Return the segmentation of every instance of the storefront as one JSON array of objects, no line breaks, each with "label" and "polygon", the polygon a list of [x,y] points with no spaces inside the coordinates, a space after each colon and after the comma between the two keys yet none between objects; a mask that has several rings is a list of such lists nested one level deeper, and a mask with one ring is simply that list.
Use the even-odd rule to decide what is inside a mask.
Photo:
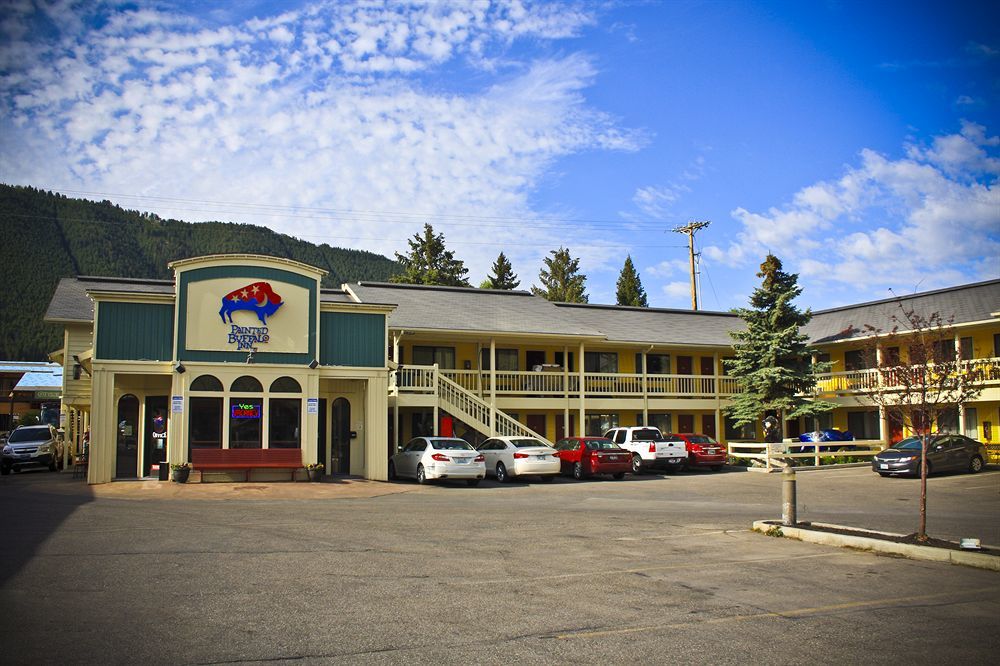
[{"label": "storefront", "polygon": [[[65,323],[85,323],[88,306],[92,317],[90,443],[89,482],[98,483],[148,476],[154,464],[190,461],[193,449],[298,449],[304,464],[321,462],[329,472],[385,479],[387,433],[386,420],[388,382],[386,318],[393,306],[355,303],[340,290],[321,290],[320,281],[325,271],[295,261],[255,255],[217,255],[173,262],[174,281],[75,278],[62,280],[50,306]],[[259,470],[257,479],[267,479],[267,470]]]}]

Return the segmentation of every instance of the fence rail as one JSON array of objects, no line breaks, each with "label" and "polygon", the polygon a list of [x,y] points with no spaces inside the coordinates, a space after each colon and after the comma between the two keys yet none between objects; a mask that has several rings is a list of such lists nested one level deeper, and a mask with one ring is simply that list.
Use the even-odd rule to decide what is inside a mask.
[{"label": "fence rail", "polygon": [[[768,472],[786,467],[790,461],[812,459],[813,467],[827,467],[845,463],[825,462],[824,458],[872,457],[884,449],[884,443],[880,440],[856,440],[850,443],[838,442],[792,442],[772,443],[750,442],[732,442],[728,444],[728,453],[730,457],[757,461],[757,469]],[[836,447],[846,450],[823,450],[821,449]],[[863,446],[868,448],[846,448]],[[813,449],[802,453],[802,449]]]}]

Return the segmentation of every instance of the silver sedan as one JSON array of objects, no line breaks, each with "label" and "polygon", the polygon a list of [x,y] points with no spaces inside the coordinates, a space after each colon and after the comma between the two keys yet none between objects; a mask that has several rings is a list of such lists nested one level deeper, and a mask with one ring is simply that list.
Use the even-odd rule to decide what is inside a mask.
[{"label": "silver sedan", "polygon": [[400,452],[391,457],[388,468],[389,480],[395,480],[401,477],[415,478],[419,485],[435,479],[456,479],[465,480],[469,486],[478,485],[486,473],[483,455],[478,452],[465,440],[447,437],[418,437],[409,441]]},{"label": "silver sedan", "polygon": [[545,442],[531,437],[494,437],[483,442],[478,448],[479,452],[485,456],[487,474],[494,474],[498,482],[503,483],[515,476],[537,475],[543,482],[551,482],[560,472],[561,462],[556,450]]}]

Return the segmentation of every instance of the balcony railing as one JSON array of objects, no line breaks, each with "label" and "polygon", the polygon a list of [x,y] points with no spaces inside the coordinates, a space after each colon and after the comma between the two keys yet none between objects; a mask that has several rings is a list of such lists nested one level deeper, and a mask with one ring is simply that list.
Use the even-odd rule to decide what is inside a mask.
[{"label": "balcony railing", "polygon": [[[843,372],[826,373],[819,376],[817,387],[818,393],[843,393],[862,392],[879,387],[879,371],[875,369],[861,369]],[[1000,358],[986,358],[962,361],[959,367],[961,372],[969,372],[974,371],[980,374],[982,379],[986,386],[994,386],[1000,384]],[[895,377],[904,375],[904,370],[902,366],[898,371],[889,370],[883,373],[883,387],[889,389],[899,387],[902,382]]]},{"label": "balcony railing", "polygon": [[[705,375],[648,375],[644,378],[641,374],[615,373],[585,373],[583,377],[584,394],[588,397],[665,397],[710,398],[733,395],[739,390],[733,377]],[[580,378],[578,373],[515,371],[495,371],[495,391],[498,396],[557,397],[580,395]],[[397,374],[397,386],[399,391],[428,393],[434,390],[434,366],[406,366]],[[472,393],[485,396],[492,393],[491,374],[487,371],[440,369],[441,374]]]}]

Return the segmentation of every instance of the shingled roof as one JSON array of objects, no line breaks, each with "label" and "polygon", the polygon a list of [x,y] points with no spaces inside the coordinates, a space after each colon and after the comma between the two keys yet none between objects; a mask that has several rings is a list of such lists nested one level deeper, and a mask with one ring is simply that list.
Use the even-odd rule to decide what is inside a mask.
[{"label": "shingled roof", "polygon": [[388,325],[395,329],[491,332],[513,334],[603,336],[600,330],[564,316],[555,304],[528,292],[470,288],[362,282],[345,286],[363,303],[392,304],[398,306],[389,316]]},{"label": "shingled roof", "polygon": [[895,324],[891,316],[901,314],[900,305],[926,316],[937,313],[956,324],[962,324],[995,320],[1000,309],[1000,279],[942,289],[814,312],[812,320],[802,331],[809,336],[812,344],[830,343],[864,336],[866,324],[885,331],[891,330]]},{"label": "shingled roof", "polygon": [[173,280],[134,279],[80,276],[61,279],[47,309],[44,320],[50,322],[75,322],[88,323],[93,321],[94,315],[93,302],[88,295],[87,291],[116,292],[142,294],[164,294],[171,295],[175,292]]},{"label": "shingled roof", "polygon": [[744,328],[743,321],[736,315],[730,313],[585,304],[555,303],[561,314],[581,327],[587,327],[599,330],[612,342],[671,345],[732,347],[732,341],[728,332]]}]

